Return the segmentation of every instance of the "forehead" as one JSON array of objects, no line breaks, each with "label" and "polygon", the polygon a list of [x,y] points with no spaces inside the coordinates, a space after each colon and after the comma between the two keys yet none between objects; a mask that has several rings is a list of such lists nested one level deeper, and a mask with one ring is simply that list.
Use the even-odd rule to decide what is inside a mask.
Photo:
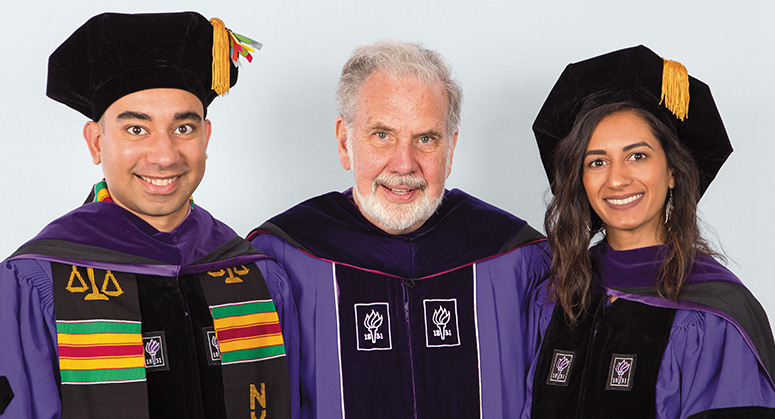
[{"label": "forehead", "polygon": [[586,150],[594,149],[615,151],[633,144],[644,142],[656,150],[662,148],[660,142],[654,135],[648,122],[636,112],[631,110],[623,110],[606,116],[598,123],[591,136]]},{"label": "forehead", "polygon": [[436,81],[428,84],[413,78],[395,78],[383,72],[376,72],[369,77],[361,88],[358,98],[355,118],[371,122],[375,118],[384,123],[396,120],[393,122],[404,122],[411,121],[428,123],[442,127],[446,124],[448,108],[448,103],[443,83]]},{"label": "forehead", "polygon": [[123,112],[136,112],[159,118],[170,117],[183,112],[194,112],[202,116],[204,112],[204,106],[197,96],[185,90],[168,88],[160,88],[156,89],[147,89],[131,93],[122,97],[111,104],[105,112],[102,118],[110,121]]}]

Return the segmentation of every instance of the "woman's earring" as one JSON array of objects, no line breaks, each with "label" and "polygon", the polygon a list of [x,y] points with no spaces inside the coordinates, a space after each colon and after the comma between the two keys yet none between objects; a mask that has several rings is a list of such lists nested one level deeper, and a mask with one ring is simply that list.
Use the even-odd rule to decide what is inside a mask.
[{"label": "woman's earring", "polygon": [[665,207],[665,219],[664,223],[668,225],[669,218],[673,208],[673,195],[672,188],[668,188],[668,200]]}]

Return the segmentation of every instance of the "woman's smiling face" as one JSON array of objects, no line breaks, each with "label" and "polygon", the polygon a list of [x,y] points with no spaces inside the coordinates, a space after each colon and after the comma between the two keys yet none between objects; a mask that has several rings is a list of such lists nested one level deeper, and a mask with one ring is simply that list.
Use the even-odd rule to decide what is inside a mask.
[{"label": "woman's smiling face", "polygon": [[625,110],[606,116],[595,128],[586,149],[583,166],[583,184],[590,204],[605,225],[607,241],[612,248],[622,250],[662,244],[664,235],[663,215],[668,189],[674,187],[673,170],[668,166],[666,157],[660,142],[653,134],[647,122],[633,110]]}]

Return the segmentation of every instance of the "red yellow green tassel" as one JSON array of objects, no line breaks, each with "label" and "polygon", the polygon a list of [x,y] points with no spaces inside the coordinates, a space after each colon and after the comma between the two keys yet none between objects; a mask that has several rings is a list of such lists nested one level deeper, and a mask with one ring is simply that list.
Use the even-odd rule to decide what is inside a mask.
[{"label": "red yellow green tassel", "polygon": [[262,44],[249,38],[234,32],[226,28],[222,20],[215,18],[209,20],[213,27],[213,44],[212,53],[213,57],[212,66],[212,83],[211,88],[220,95],[224,95],[230,88],[230,65],[229,61],[233,62],[236,68],[240,66],[239,57],[243,56],[251,63],[253,56],[249,53],[262,48]]}]

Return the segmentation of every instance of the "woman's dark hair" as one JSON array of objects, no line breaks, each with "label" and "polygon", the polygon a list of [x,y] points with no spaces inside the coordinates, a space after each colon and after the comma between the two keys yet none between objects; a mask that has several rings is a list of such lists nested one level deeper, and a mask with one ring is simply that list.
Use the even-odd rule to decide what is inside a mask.
[{"label": "woman's dark hair", "polygon": [[692,270],[696,254],[716,255],[700,235],[696,210],[700,195],[699,173],[694,159],[677,137],[673,130],[651,113],[628,101],[602,105],[589,111],[578,118],[568,136],[560,142],[554,153],[554,178],[552,186],[554,196],[548,206],[545,218],[545,228],[552,251],[551,278],[551,291],[565,313],[567,322],[573,326],[581,312],[587,306],[592,279],[598,273],[588,247],[593,237],[604,230],[603,222],[590,206],[582,181],[584,159],[587,146],[596,127],[606,116],[619,112],[630,111],[641,117],[650,127],[653,135],[658,139],[665,153],[668,167],[673,169],[675,184],[673,190],[673,208],[666,226],[664,238],[669,250],[655,284],[662,298],[677,299],[687,276]]}]

